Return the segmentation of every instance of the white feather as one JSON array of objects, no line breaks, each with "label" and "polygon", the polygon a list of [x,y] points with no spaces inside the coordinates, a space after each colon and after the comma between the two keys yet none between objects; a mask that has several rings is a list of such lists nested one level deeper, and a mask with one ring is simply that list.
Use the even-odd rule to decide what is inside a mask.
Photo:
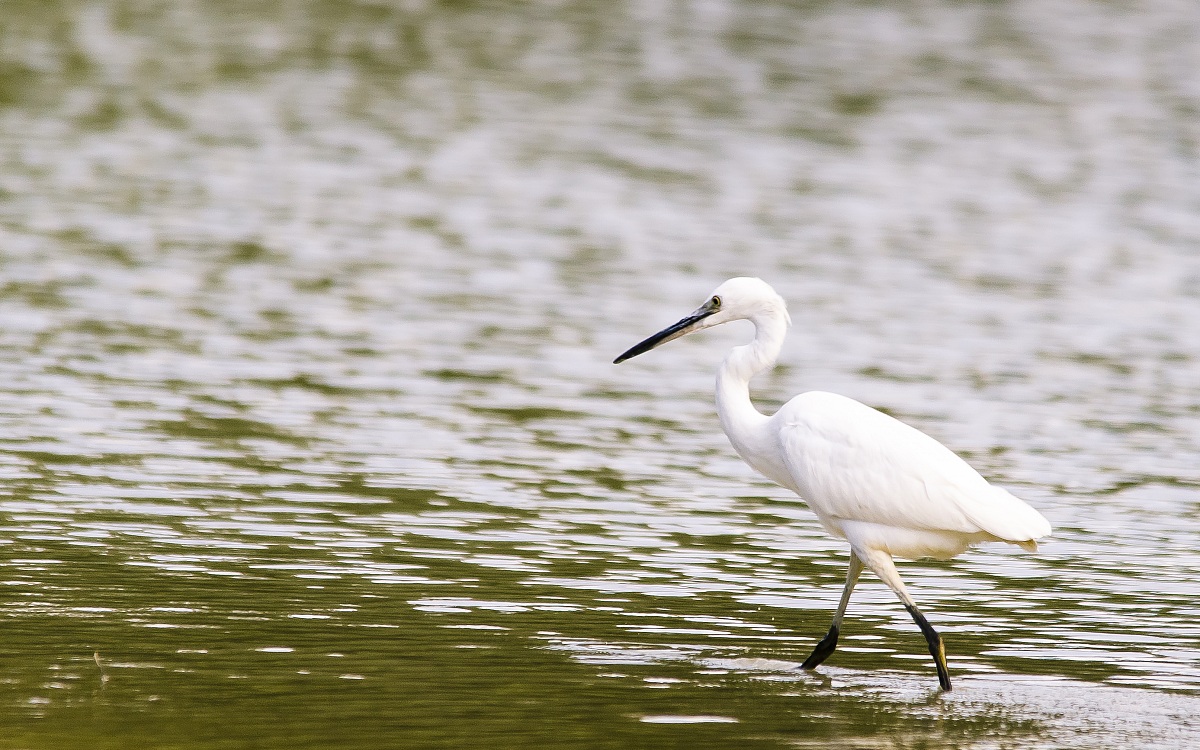
[{"label": "white feather", "polygon": [[[869,530],[873,544],[858,539],[864,546],[882,546],[891,554],[903,557],[949,557],[980,541],[1030,542],[1051,532],[1047,521],[1023,501],[989,483],[957,455],[929,436],[889,416],[846,397],[820,391],[806,393],[792,399],[771,419],[769,429],[778,436],[778,449],[788,476],[783,484],[805,499],[828,530],[852,542]],[[893,543],[885,541],[889,532],[897,534]]]}]

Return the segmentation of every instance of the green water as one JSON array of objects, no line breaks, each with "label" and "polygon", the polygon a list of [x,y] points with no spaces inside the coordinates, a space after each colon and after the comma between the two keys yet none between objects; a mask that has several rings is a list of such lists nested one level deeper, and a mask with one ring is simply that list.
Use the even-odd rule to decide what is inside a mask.
[{"label": "green water", "polygon": [[[528,747],[1181,748],[1200,744],[1200,611],[1199,330],[1200,12],[1183,2],[1124,7],[1083,3],[175,3],[63,1],[0,5],[0,748],[524,748]],[[741,464],[718,429],[710,392],[715,364],[748,330],[715,330],[614,368],[613,356],[692,309],[726,276],[763,276],[788,299],[795,324],[778,369],[754,383],[764,410],[805,389],[836,390],[893,413],[939,438],[1048,516],[1057,530],[1037,554],[989,546],[947,563],[901,563],[910,591],[945,637],[955,690],[941,696],[923,640],[890,591],[868,576],[855,593],[837,653],[815,674],[797,668],[829,626],[848,556],[801,504]]]}]

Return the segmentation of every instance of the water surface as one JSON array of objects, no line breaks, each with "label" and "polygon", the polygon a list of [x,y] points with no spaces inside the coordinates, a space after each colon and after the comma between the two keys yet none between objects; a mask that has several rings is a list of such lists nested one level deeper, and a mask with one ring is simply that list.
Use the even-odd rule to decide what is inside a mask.
[{"label": "water surface", "polygon": [[[1,747],[1048,747],[1181,747],[1198,743],[1200,526],[1200,330],[1195,325],[1200,287],[1200,14],[1188,3],[1156,2],[1138,10],[1088,3],[159,3],[62,1],[0,8],[0,577]],[[989,545],[949,563],[902,563],[911,592],[946,638],[956,690],[940,697],[923,640],[889,590],[868,576],[855,593],[839,650],[817,674],[798,671],[836,606],[848,555],[800,503],[741,464],[718,429],[710,394],[715,363],[748,329],[714,330],[613,368],[615,354],[695,307],[726,276],[759,274],[788,298],[795,324],[778,369],[754,382],[765,411],[805,388],[839,391],[896,415],[937,437],[1048,516],[1057,530],[1036,555]]]}]

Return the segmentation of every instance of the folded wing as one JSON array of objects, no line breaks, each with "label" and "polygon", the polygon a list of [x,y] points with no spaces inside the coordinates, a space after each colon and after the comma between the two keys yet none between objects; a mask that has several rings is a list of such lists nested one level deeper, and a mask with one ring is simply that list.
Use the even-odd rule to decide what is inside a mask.
[{"label": "folded wing", "polygon": [[836,521],[855,521],[902,529],[972,535],[983,534],[1031,547],[1034,540],[1051,532],[1050,524],[1039,512],[1006,491],[993,486],[954,453],[929,436],[885,414],[846,397],[822,392],[809,392],[796,397],[776,414],[782,456],[796,491],[820,517]]}]

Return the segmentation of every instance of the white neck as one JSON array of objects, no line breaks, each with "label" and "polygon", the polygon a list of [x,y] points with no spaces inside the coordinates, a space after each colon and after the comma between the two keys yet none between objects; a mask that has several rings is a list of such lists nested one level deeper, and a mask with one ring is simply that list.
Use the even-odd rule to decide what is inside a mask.
[{"label": "white neck", "polygon": [[772,310],[750,318],[755,326],[755,337],[750,344],[736,347],[729,352],[718,371],[716,383],[716,402],[722,428],[739,454],[756,470],[769,475],[768,471],[750,457],[763,454],[752,447],[763,439],[768,418],[757,410],[750,401],[749,382],[753,376],[773,366],[781,349],[787,328],[786,317]]}]

